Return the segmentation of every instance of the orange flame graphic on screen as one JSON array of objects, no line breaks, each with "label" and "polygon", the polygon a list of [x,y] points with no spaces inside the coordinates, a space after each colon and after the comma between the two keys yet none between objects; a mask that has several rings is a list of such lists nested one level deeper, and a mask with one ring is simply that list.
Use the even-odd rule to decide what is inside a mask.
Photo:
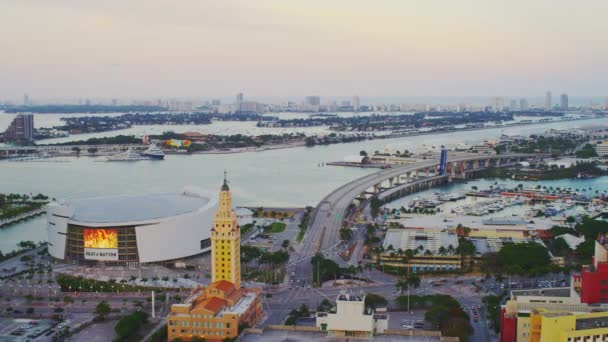
[{"label": "orange flame graphic on screen", "polygon": [[118,235],[116,229],[83,229],[83,233],[84,245],[85,248],[118,248]]}]

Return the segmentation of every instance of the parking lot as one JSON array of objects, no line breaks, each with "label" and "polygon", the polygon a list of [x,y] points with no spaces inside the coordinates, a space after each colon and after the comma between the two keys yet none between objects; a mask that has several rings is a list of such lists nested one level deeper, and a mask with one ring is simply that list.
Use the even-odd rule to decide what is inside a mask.
[{"label": "parking lot", "polygon": [[56,330],[61,329],[58,325],[58,321],[46,319],[39,320],[25,319],[16,319],[4,318],[0,320],[0,341],[16,341],[14,342],[23,341],[50,341]]},{"label": "parking lot", "polygon": [[427,328],[426,324],[424,320],[424,310],[412,310],[413,314],[404,311],[394,312],[390,312],[386,313],[390,316],[389,325],[389,330],[424,330]]}]

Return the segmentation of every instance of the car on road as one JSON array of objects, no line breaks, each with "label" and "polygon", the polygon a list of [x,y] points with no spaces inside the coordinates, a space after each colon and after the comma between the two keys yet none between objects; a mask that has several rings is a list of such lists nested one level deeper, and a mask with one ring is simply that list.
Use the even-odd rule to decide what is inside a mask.
[{"label": "car on road", "polygon": [[402,325],[401,323],[401,327],[402,329],[413,330],[414,328],[414,326],[409,324],[403,323]]}]

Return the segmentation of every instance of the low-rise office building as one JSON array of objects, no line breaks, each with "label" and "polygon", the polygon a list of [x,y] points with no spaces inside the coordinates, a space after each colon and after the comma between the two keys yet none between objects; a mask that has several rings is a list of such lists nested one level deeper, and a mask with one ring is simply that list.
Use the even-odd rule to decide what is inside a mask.
[{"label": "low-rise office building", "polygon": [[336,302],[336,308],[335,312],[318,312],[316,315],[316,326],[322,331],[327,331],[329,336],[335,337],[354,338],[371,338],[377,333],[383,333],[388,327],[389,315],[385,313],[376,313],[370,308],[365,308],[365,295],[358,295],[352,294],[342,291],[338,296]]},{"label": "low-rise office building", "polygon": [[501,309],[500,327],[500,342],[553,341],[583,342],[592,341],[608,341],[608,304],[607,300],[608,286],[608,238],[601,234],[595,244],[595,251],[591,266],[584,266],[580,274],[573,275],[570,287],[560,288],[549,288],[526,290],[515,290],[511,292],[511,297]]},{"label": "low-rise office building", "polygon": [[[389,229],[386,234],[385,239],[383,243],[384,253],[379,256],[383,264],[398,267],[405,267],[409,268],[414,272],[447,271],[453,271],[461,268],[461,256],[456,253],[456,249],[458,246],[458,238],[456,234],[441,230],[425,229]],[[413,255],[404,255],[407,250],[415,251]]]},{"label": "low-rise office building", "polygon": [[533,311],[531,315],[531,341],[548,342],[560,341],[577,342],[601,342],[608,341],[608,312],[598,312],[579,314],[564,312],[553,312]]},{"label": "low-rise office building", "polygon": [[220,280],[205,288],[197,288],[183,304],[172,304],[171,313],[168,318],[168,333],[169,341],[179,338],[186,340],[196,337],[204,337],[208,340],[221,340],[238,336],[239,332],[239,326],[253,326],[262,317],[263,313],[261,299],[261,289],[238,289],[230,281]]},{"label": "low-rise office building", "polygon": [[550,218],[535,218],[533,223],[518,217],[504,217],[484,218],[475,216],[457,215],[451,214],[449,215],[425,215],[408,217],[404,217],[388,220],[389,223],[394,222],[399,224],[405,228],[414,229],[438,229],[450,231],[454,231],[458,234],[462,234],[456,229],[460,226],[469,228],[466,234],[467,237],[478,238],[525,238],[537,236],[543,238],[550,232],[550,228],[558,223]]},{"label": "low-rise office building", "polygon": [[606,140],[601,142],[596,145],[596,153],[597,153],[599,157],[604,157],[608,156],[608,140]]}]

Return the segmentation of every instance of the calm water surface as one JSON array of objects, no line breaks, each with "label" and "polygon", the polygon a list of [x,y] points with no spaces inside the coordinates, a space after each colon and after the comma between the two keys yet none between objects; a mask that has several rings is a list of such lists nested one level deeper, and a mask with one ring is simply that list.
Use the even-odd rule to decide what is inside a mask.
[{"label": "calm water surface", "polygon": [[[550,128],[581,127],[605,125],[602,119],[576,122],[494,129],[371,141],[309,148],[303,147],[298,148],[234,154],[178,156],[168,155],[165,161],[143,161],[128,163],[112,162],[97,162],[92,158],[71,158],[69,162],[16,162],[0,161],[0,192],[31,193],[43,193],[58,199],[71,199],[95,196],[180,191],[185,185],[194,185],[214,191],[219,189],[224,170],[227,170],[236,206],[295,206],[314,205],[327,194],[344,183],[377,170],[373,169],[345,168],[318,165],[326,162],[341,160],[348,155],[357,154],[362,150],[368,151],[394,149],[415,151],[427,146],[454,145],[458,143],[474,143],[487,139],[496,139],[502,134],[520,134],[525,135],[543,132]],[[0,251],[14,250],[16,242],[26,239],[37,241],[45,239],[44,218],[40,217],[29,221],[0,229]],[[606,182],[602,179],[588,182]]]}]

